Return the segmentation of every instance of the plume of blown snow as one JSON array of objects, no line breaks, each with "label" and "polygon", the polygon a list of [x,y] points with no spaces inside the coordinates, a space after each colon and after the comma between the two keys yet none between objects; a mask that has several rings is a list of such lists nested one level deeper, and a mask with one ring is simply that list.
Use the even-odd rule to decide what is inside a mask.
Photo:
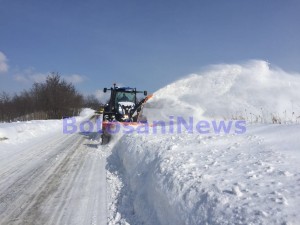
[{"label": "plume of blown snow", "polygon": [[158,120],[166,120],[172,115],[186,117],[192,116],[197,119],[209,118],[220,119],[237,119],[254,120],[259,118],[263,122],[269,122],[273,117],[279,118],[292,119],[300,116],[300,74],[293,74],[286,72],[279,68],[270,67],[269,62],[258,60],[253,60],[243,64],[225,64],[215,65],[198,74],[191,74],[170,84],[154,93],[154,97],[145,105],[144,113],[147,117],[149,121]]}]

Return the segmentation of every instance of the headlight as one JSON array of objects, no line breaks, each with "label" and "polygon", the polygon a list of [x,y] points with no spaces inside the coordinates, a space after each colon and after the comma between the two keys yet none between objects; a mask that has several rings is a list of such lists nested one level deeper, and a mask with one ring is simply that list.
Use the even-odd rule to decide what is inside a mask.
[{"label": "headlight", "polygon": [[119,114],[123,114],[123,111],[121,106],[118,107]]}]

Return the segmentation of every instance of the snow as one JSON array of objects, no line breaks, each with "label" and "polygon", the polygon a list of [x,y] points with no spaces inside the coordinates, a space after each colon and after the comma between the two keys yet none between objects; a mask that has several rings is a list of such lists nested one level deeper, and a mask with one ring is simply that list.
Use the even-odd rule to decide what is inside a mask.
[{"label": "snow", "polygon": [[40,135],[47,132],[51,132],[53,130],[61,128],[61,121],[57,120],[37,120],[35,121],[19,122],[5,123],[1,123],[0,126],[0,137],[4,138],[8,138],[3,142],[8,143],[20,143],[28,141],[28,139],[31,139]]},{"label": "snow", "polygon": [[144,113],[150,121],[163,119],[165,120],[171,115],[181,116],[185,117],[192,116],[198,119],[209,118],[224,119],[243,118],[249,121],[270,122],[273,117],[288,121],[300,121],[300,74],[287,73],[278,68],[274,68],[264,61],[254,60],[243,64],[224,64],[212,66],[197,74],[193,74],[172,83],[154,93],[153,97],[145,106]]},{"label": "snow", "polygon": [[[4,123],[0,123],[0,140],[4,143],[10,143],[17,144],[25,142],[33,138],[42,136],[48,133],[57,132],[62,130],[63,124],[63,120],[35,120],[31,121],[20,122]],[[78,117],[75,117],[76,121],[78,122],[89,119],[94,113],[94,110],[86,108],[83,109]]]},{"label": "snow", "polygon": [[[7,143],[0,142],[0,166],[5,175],[1,175],[2,190],[0,197],[8,191],[19,193],[16,199],[23,204],[28,201],[26,196],[36,195],[43,196],[48,192],[46,186],[56,193],[51,197],[47,197],[48,205],[40,204],[44,217],[49,219],[49,224],[55,216],[50,211],[57,212],[57,207],[64,207],[64,212],[68,217],[60,216],[58,221],[74,224],[85,221],[97,221],[97,217],[103,218],[103,206],[91,199],[103,188],[99,182],[103,183],[104,169],[101,165],[101,160],[106,160],[106,204],[107,209],[106,214],[108,224],[295,224],[300,220],[297,210],[300,202],[299,143],[297,132],[300,128],[299,124],[276,125],[255,124],[247,126],[247,132],[241,135],[235,134],[212,134],[203,135],[198,133],[166,134],[155,134],[151,131],[147,134],[118,135],[106,146],[100,146],[96,136],[85,139],[83,135],[75,134],[61,136],[61,130],[32,138],[20,146],[14,146],[13,142]],[[37,166],[48,171],[50,182],[43,183],[45,179],[37,174],[25,180],[27,173]],[[69,151],[76,153],[67,169],[58,173],[55,168],[70,157]],[[52,182],[51,173],[60,174],[54,177],[63,179],[58,187]],[[92,202],[87,208],[82,208],[78,202]],[[81,176],[73,181],[68,179],[76,174],[79,170]],[[9,205],[9,215],[14,216],[14,205]],[[18,186],[13,186],[14,178],[25,177],[18,181]],[[25,219],[29,212],[25,211],[17,221]],[[72,187],[71,192],[64,192],[64,185]],[[84,215],[87,211],[93,212],[86,215],[84,221],[80,215]],[[14,198],[10,197],[10,201],[16,205]],[[41,187],[41,191],[35,189],[36,185]],[[21,188],[28,194],[22,195]],[[70,204],[66,209],[65,200]],[[100,208],[96,213],[94,207]],[[18,134],[26,136],[26,132]],[[103,201],[103,197],[99,197],[99,201]],[[1,221],[6,221],[6,215]],[[38,203],[31,203],[33,207]],[[81,188],[84,183],[85,189]]]},{"label": "snow", "polygon": [[93,114],[94,116],[95,110],[93,110],[89,108],[84,108],[80,113],[79,117],[76,118],[79,119],[77,118],[86,119],[92,116]]},{"label": "snow", "polygon": [[[62,120],[52,121],[38,121],[1,124],[9,139],[0,142],[0,224],[107,224],[106,201],[106,156],[98,149],[99,141],[94,139],[98,137],[95,133],[85,134],[78,132],[71,134],[64,134],[62,131]],[[21,125],[24,128],[33,128],[35,136],[29,135],[30,131],[24,130],[18,133],[17,138],[12,135]],[[80,121],[85,118],[89,118],[87,111],[77,118]]]},{"label": "snow", "polygon": [[283,125],[279,126],[273,125],[265,126],[263,130],[257,133],[263,126],[257,125],[252,125],[245,135],[228,134],[212,135],[188,134],[172,135],[168,134],[160,135],[150,134],[146,135],[136,134],[123,136],[113,149],[113,154],[119,158],[123,176],[123,180],[127,180],[127,193],[131,193],[130,200],[133,213],[128,212],[128,203],[121,204],[119,209],[127,221],[134,221],[133,217],[137,217],[145,224],[290,224],[296,224],[300,219],[298,208],[300,201],[300,174],[298,162],[299,158],[294,158],[292,154],[285,154],[287,150],[293,152],[299,152],[300,144],[296,136],[290,137],[290,144],[286,143],[277,144],[274,146],[268,135],[276,127],[277,132],[270,136],[274,139],[282,139],[282,133],[288,134],[296,128],[300,130],[300,125]]},{"label": "snow", "polygon": [[300,74],[293,74],[271,66],[267,62],[255,60],[239,65],[217,65],[210,67],[198,74],[192,74],[157,91],[152,99],[147,102],[143,111],[149,122],[162,121],[168,122],[178,116],[188,120],[190,116],[196,121],[204,120],[208,122],[227,120],[247,120],[246,133],[228,132],[201,134],[197,132],[169,133],[155,133],[152,127],[147,134],[135,133],[122,136],[112,149],[112,153],[108,158],[109,163],[115,165],[109,172],[123,185],[118,185],[117,205],[113,211],[117,222],[123,224],[290,224],[299,224],[300,218],[298,211],[300,203],[300,143],[299,139],[300,99]]},{"label": "snow", "polygon": [[[197,74],[192,74],[157,91],[144,109],[149,121],[162,120],[169,122],[170,118],[182,117],[187,120],[192,116],[195,122],[205,120],[210,124],[226,119],[226,124],[231,120],[234,125],[240,120],[247,120],[245,132],[214,132],[211,125],[208,133],[188,132],[182,126],[182,132],[162,133],[159,127],[149,127],[149,132],[128,134],[118,133],[107,146],[99,146],[99,134],[94,132],[87,134],[80,132],[69,134],[62,134],[62,120],[44,121],[34,121],[0,124],[0,139],[9,138],[0,142],[0,222],[15,221],[19,223],[36,221],[42,224],[60,223],[69,224],[163,224],[299,224],[300,218],[298,211],[300,203],[300,142],[299,138],[300,92],[300,75],[286,72],[274,67],[263,61],[252,61],[242,64],[212,66]],[[75,120],[80,123],[90,118],[94,112],[87,109]],[[170,131],[170,122],[166,130]]]}]

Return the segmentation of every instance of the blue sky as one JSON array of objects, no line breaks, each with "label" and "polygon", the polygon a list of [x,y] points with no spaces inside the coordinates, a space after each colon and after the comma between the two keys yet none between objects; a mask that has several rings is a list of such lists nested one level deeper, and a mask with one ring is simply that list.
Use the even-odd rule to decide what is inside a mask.
[{"label": "blue sky", "polygon": [[235,0],[218,1],[210,0],[203,1],[161,0],[109,0],[105,1],[95,0],[54,0],[50,1],[32,0],[0,0],[0,91],[17,92],[30,87],[33,81],[42,81],[47,73],[54,71],[59,72],[67,81],[73,81],[80,91],[85,94],[92,93],[115,82],[148,90],[152,92],[187,74],[200,71],[204,67],[211,64],[226,63],[237,63],[251,59],[260,59],[265,60],[288,71],[300,72],[300,0],[253,0],[249,1]]}]

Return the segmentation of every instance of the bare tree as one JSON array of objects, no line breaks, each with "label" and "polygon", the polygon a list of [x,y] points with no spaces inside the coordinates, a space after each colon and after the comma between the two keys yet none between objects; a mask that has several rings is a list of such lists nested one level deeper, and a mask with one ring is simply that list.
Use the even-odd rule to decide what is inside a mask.
[{"label": "bare tree", "polygon": [[3,92],[0,95],[0,120],[3,121],[19,120],[38,119],[55,119],[64,117],[77,115],[83,105],[83,98],[81,94],[79,94],[72,83],[68,83],[60,77],[58,73],[53,73],[48,76],[45,83],[34,83],[32,87],[29,91],[24,91],[19,94],[16,94],[11,98],[7,93]]},{"label": "bare tree", "polygon": [[10,104],[11,98],[10,98],[9,94],[5,93],[7,92],[3,92],[1,93],[0,94],[0,120],[3,121],[7,121],[9,120],[10,108]]},{"label": "bare tree", "polygon": [[100,102],[99,101],[96,97],[95,95],[87,95],[84,99],[84,107],[89,108],[91,108],[95,110],[98,110],[103,104]]}]

